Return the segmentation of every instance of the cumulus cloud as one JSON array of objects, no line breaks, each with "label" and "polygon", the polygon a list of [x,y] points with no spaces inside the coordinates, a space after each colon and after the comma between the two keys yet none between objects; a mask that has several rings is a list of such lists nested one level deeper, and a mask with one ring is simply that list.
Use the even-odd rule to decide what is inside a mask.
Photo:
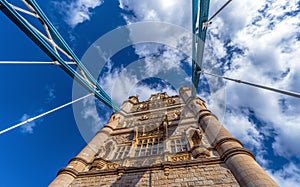
[{"label": "cumulus cloud", "polygon": [[[164,82],[164,77],[161,77],[162,83],[155,86],[142,82],[148,78],[159,77],[157,74],[149,75],[146,73],[150,70],[144,65],[148,63],[146,61],[138,61],[134,62],[126,67],[112,69],[113,67],[112,62],[108,63],[109,70],[100,77],[100,84],[106,92],[110,94],[112,98],[116,103],[121,104],[125,100],[127,100],[129,96],[134,95],[139,95],[141,100],[145,100],[149,98],[151,94],[158,92],[165,92],[170,95],[174,95],[176,93],[173,88],[171,88],[172,84],[170,85]],[[159,71],[163,71],[162,69]]]},{"label": "cumulus cloud", "polygon": [[282,169],[275,171],[267,171],[272,177],[279,185],[280,186],[288,186],[299,187],[300,185],[300,170],[299,166],[292,162],[283,167]]},{"label": "cumulus cloud", "polygon": [[[32,121],[21,126],[21,132],[24,133],[28,133],[30,134],[34,133],[34,128],[38,123],[39,122],[43,120],[42,118],[38,119],[34,120],[36,121]],[[56,97],[54,86],[49,86],[48,84],[45,88],[45,89],[47,92],[45,96],[45,100],[44,104],[48,104],[53,101]],[[23,122],[33,117],[33,115],[31,115],[24,113],[20,120],[22,122]],[[38,110],[33,113],[38,113],[40,114],[45,112],[45,110],[46,109],[42,108]]]},{"label": "cumulus cloud", "polygon": [[[83,109],[81,113],[83,118],[87,121],[89,122],[89,127],[85,129],[91,128],[90,129],[93,134],[94,134],[102,128],[107,122],[110,116],[110,112],[108,111],[103,112],[101,115],[98,115],[98,112],[96,108],[95,102],[95,98],[91,97],[87,97],[89,98],[84,99],[82,105],[83,105]],[[105,107],[104,104],[100,104],[102,105],[97,107]]]},{"label": "cumulus cloud", "polygon": [[[283,1],[269,2],[271,1],[254,3],[250,1],[251,6],[242,6],[245,2],[234,2],[231,7],[216,20],[217,25],[213,24],[209,34],[212,40],[208,40],[208,42],[212,55],[216,61],[227,60],[227,67],[223,64],[224,71],[226,76],[240,79],[273,87],[278,88],[296,91],[300,91],[295,81],[299,81],[295,71],[299,68],[299,64],[294,63],[300,59],[298,34],[300,15],[294,11],[298,8],[297,1],[291,1],[287,2]],[[296,121],[300,120],[297,114],[299,111],[299,100],[266,91],[232,83],[228,83],[227,86],[227,107],[237,109],[244,107],[248,107],[255,111],[256,116],[267,123],[277,134],[273,143],[274,153],[287,158],[294,156],[300,158],[300,154],[293,146],[292,142],[300,141],[299,137],[296,132],[300,132]],[[230,22],[231,19],[235,20],[238,16],[241,19],[241,23],[243,27],[237,29],[234,25],[235,21]],[[237,46],[241,51],[232,51],[229,55],[228,51],[231,46]],[[230,12],[242,12],[248,14],[237,16],[233,16]],[[238,7],[245,11],[233,11]],[[220,49],[228,54],[220,53]],[[235,121],[228,121],[229,124]],[[216,43],[217,47],[213,47]],[[232,40],[229,43],[228,39]]]},{"label": "cumulus cloud", "polygon": [[54,86],[46,86],[46,89],[48,93],[47,98],[46,97],[47,102],[50,102],[56,98],[55,90]]},{"label": "cumulus cloud", "polygon": [[246,144],[250,145],[252,149],[259,149],[263,148],[262,141],[263,137],[260,133],[255,125],[248,118],[248,111],[245,111],[246,114],[244,114],[240,111],[229,111],[231,112],[227,112],[225,118],[225,122],[224,122],[226,127],[230,132],[236,136],[236,138],[240,140]]},{"label": "cumulus cloud", "polygon": [[[21,125],[21,130],[23,133],[27,133],[32,134],[34,132],[33,129],[36,125],[37,124],[33,121],[31,122],[30,122],[22,126]],[[25,114],[21,117],[20,121],[22,122],[30,118],[31,118],[28,114]]]},{"label": "cumulus cloud", "polygon": [[[229,77],[248,81],[272,87],[300,92],[299,87],[300,77],[298,73],[300,69],[300,64],[296,62],[300,61],[300,39],[299,24],[300,20],[299,5],[298,0],[285,1],[281,0],[275,1],[246,0],[242,1],[234,1],[213,20],[213,24],[209,26],[204,55],[204,70]],[[285,158],[288,163],[279,170],[270,172],[280,185],[287,186],[293,186],[299,182],[294,174],[299,171],[299,167],[291,162],[292,158],[300,159],[300,152],[295,146],[295,142],[300,142],[299,125],[300,100],[263,90],[231,82],[226,82],[226,103],[227,111],[224,122],[225,126],[248,147],[255,151],[259,162],[265,167],[270,167],[267,154],[273,154]],[[131,14],[123,14],[124,18],[128,24],[139,21],[161,21],[179,25],[190,30],[191,26],[191,6],[190,1],[179,0],[170,2],[164,1],[137,1],[119,0],[120,8],[130,11]],[[138,55],[147,59],[151,59],[151,54],[159,52],[159,47],[139,46],[135,48]],[[182,56],[176,55],[171,48],[159,54],[170,53],[167,63],[170,67],[176,66],[181,68],[179,62]],[[218,89],[213,90],[212,95],[204,95],[212,108],[219,103],[213,102],[217,97],[211,97],[225,87],[212,80]],[[211,14],[223,5],[224,1],[212,1],[210,7]],[[159,64],[154,64],[149,63],[150,73],[157,74],[160,68]],[[268,141],[272,141],[271,153],[263,146]],[[187,49],[192,43],[188,42],[184,45]],[[206,76],[207,79],[213,80],[214,78]],[[167,38],[171,33],[165,33]],[[155,65],[159,68],[154,69]]]},{"label": "cumulus cloud", "polygon": [[281,119],[281,123],[277,124],[276,125],[276,131],[278,134],[275,138],[275,142],[273,142],[272,146],[276,154],[283,157],[287,158],[291,158],[295,157],[299,159],[300,159],[300,150],[296,148],[295,149],[296,143],[296,142],[300,141],[299,136],[300,128],[298,124],[299,124],[300,118],[298,117],[293,117],[291,118],[286,116]]},{"label": "cumulus cloud", "polygon": [[178,0],[168,1],[153,0],[151,1],[137,1],[123,0],[119,0],[119,5],[121,9],[132,11],[135,15],[129,14],[124,14],[124,17],[127,22],[130,23],[138,21],[161,21],[179,25],[188,29],[191,29],[191,22],[186,20],[191,20],[191,1]]},{"label": "cumulus cloud", "polygon": [[[155,37],[160,44],[148,44],[150,43],[136,45],[134,46],[136,54],[140,56],[140,58],[146,58],[147,63],[146,66],[149,69],[148,74],[153,75],[158,74],[162,70],[168,71],[171,69],[177,70],[182,69],[183,63],[191,64],[191,46],[192,38],[190,33],[191,27],[191,22],[186,20],[191,20],[191,2],[189,1],[176,0],[172,1],[161,1],[157,0],[151,1],[135,1],[119,0],[120,9],[121,8],[130,12],[127,14],[123,14],[124,19],[126,20],[127,24],[143,21],[156,21],[176,25],[177,29],[173,27],[162,26],[158,28],[143,30],[136,32],[130,32],[130,37],[132,41],[136,41],[136,39],[140,34]],[[179,33],[180,29],[185,29],[187,33]],[[153,60],[156,56],[160,56],[160,61]]]},{"label": "cumulus cloud", "polygon": [[101,5],[105,1],[101,0],[77,0],[69,2],[65,1],[58,1],[54,3],[57,7],[59,7],[61,14],[64,14],[65,16],[64,18],[67,24],[71,26],[73,28],[77,26],[79,24],[84,22],[85,21],[90,20],[91,17],[93,13],[92,14],[92,10]]},{"label": "cumulus cloud", "polygon": [[[204,57],[204,69],[219,74],[277,88],[300,92],[299,88],[300,76],[296,73],[300,72],[300,66],[298,62],[300,58],[299,25],[300,18],[299,9],[299,4],[297,0],[285,1],[281,0],[275,1],[245,0],[243,1],[234,1],[213,20],[213,24],[209,26]],[[258,161],[265,167],[271,168],[267,155],[268,151],[264,146],[267,141],[272,141],[272,154],[285,158],[289,163],[276,170],[269,169],[269,173],[275,178],[278,183],[284,186],[293,186],[299,182],[295,173],[299,173],[299,167],[290,160],[294,158],[300,160],[300,152],[295,146],[295,142],[300,142],[299,125],[300,100],[235,83],[226,82],[226,103],[227,111],[224,122],[225,126],[248,147],[256,152]],[[120,104],[130,95],[138,95],[145,100],[154,92],[166,91],[171,95],[175,94],[173,88],[168,86],[152,87],[146,84],[138,84],[149,77],[159,77],[170,71],[176,75],[186,63],[191,66],[190,54],[191,48],[191,39],[186,36],[178,36],[167,29],[162,28],[155,32],[144,30],[142,34],[151,34],[156,37],[159,31],[161,39],[170,42],[174,48],[158,44],[140,44],[134,46],[136,54],[143,59],[143,67],[141,71],[134,71],[141,67],[135,63],[130,66],[117,69],[111,69],[99,79],[100,83],[107,92],[111,94],[113,100]],[[182,0],[166,1],[155,0],[151,1],[139,1],[119,0],[119,6],[129,14],[123,13],[123,17],[128,24],[140,21],[159,21],[178,25],[190,31],[191,27],[191,1]],[[101,5],[102,1],[97,1],[83,4],[84,1],[77,1],[65,7],[72,8],[71,12],[72,18],[67,18],[69,24],[73,27],[86,20],[90,19],[91,9]],[[214,108],[225,100],[218,100],[224,86],[213,78],[206,76],[216,88],[211,90],[211,95],[204,95],[208,101],[209,107]],[[96,108],[87,108],[83,116],[95,120],[95,126],[100,123],[102,119],[94,118],[97,114]],[[225,2],[221,1],[212,1],[210,13],[215,12]],[[132,41],[134,41],[137,33],[129,33]],[[74,14],[73,10],[79,12],[79,14]],[[182,79],[189,80],[188,76]],[[84,105],[88,106],[89,100]]]}]

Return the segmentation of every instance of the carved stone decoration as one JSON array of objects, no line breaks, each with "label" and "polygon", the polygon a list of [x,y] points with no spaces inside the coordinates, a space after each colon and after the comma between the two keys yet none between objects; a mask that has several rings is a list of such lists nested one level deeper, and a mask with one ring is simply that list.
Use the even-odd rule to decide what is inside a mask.
[{"label": "carved stone decoration", "polygon": [[120,165],[120,164],[105,160],[101,158],[96,158],[98,159],[95,159],[91,165],[90,171],[91,170],[97,170],[112,169],[117,169]]},{"label": "carved stone decoration", "polygon": [[176,162],[181,161],[190,160],[190,155],[188,154],[178,154],[174,156],[171,156],[170,158],[171,163],[172,162]]},{"label": "carved stone decoration", "polygon": [[171,98],[169,98],[165,100],[165,103],[167,106],[175,104],[176,100],[175,102],[175,99]]},{"label": "carved stone decoration", "polygon": [[186,131],[186,136],[187,134],[191,155],[192,153],[193,158],[204,158],[209,157],[211,156],[211,152],[203,145],[202,138],[202,134],[200,129],[196,128],[191,128]]},{"label": "carved stone decoration", "polygon": [[104,160],[100,159],[101,160],[96,160],[93,164],[92,166],[96,166],[95,167],[96,170],[100,170],[104,168],[106,166],[106,162]]},{"label": "carved stone decoration", "polygon": [[142,103],[137,106],[137,111],[147,110],[149,108],[149,104],[147,103]]},{"label": "carved stone decoration", "polygon": [[132,96],[130,97],[129,97],[128,101],[134,104],[137,104],[139,101],[138,96]]},{"label": "carved stone decoration", "polygon": [[[106,127],[96,133],[95,137],[64,169],[60,170],[57,177],[50,186],[62,186],[66,184],[71,187],[84,186],[204,186],[244,186],[248,184],[276,186],[268,177],[255,161],[251,152],[245,149],[239,141],[231,136],[215,118],[212,125],[207,125],[206,115],[214,115],[206,109],[204,101],[192,95],[192,90],[187,87],[183,87],[179,91],[181,95],[168,97],[165,93],[152,95],[147,101],[139,101],[136,95],[131,97],[120,106],[122,110],[111,115],[110,120]],[[220,132],[215,137],[214,130],[221,128]]]},{"label": "carved stone decoration", "polygon": [[193,149],[191,151],[193,157],[196,158],[206,158],[211,156],[210,151],[204,147],[196,146],[197,147],[193,147]]},{"label": "carved stone decoration", "polygon": [[164,170],[164,172],[165,176],[169,176],[169,172],[170,168],[169,167],[165,167]]},{"label": "carved stone decoration", "polygon": [[109,122],[111,122],[115,121],[120,120],[120,116],[119,116],[115,114],[114,114],[110,117]]},{"label": "carved stone decoration", "polygon": [[114,136],[114,139],[120,144],[121,144],[132,141],[133,139],[133,134],[129,133],[131,134],[119,134]]},{"label": "carved stone decoration", "polygon": [[145,114],[143,115],[138,119],[141,121],[148,120],[149,118],[149,114]]},{"label": "carved stone decoration", "polygon": [[159,93],[157,94],[151,95],[150,100],[150,101],[159,100],[169,97],[168,96],[166,93]]},{"label": "carved stone decoration", "polygon": [[181,113],[180,111],[176,111],[172,113],[168,116],[168,120],[170,120],[171,121],[180,119]]},{"label": "carved stone decoration", "polygon": [[166,126],[163,122],[159,124],[160,123],[156,123],[150,122],[152,123],[146,124],[137,128],[136,129],[137,138],[140,137],[148,137],[153,136],[161,138],[164,138],[166,135]]},{"label": "carved stone decoration", "polygon": [[200,130],[201,129],[196,128],[198,129],[194,128],[191,128],[186,131],[186,135],[188,139],[191,149],[192,148],[196,146],[200,146],[202,138],[202,134]]},{"label": "carved stone decoration", "polygon": [[121,164],[113,163],[107,163],[106,167],[107,165],[107,169],[117,169],[120,165]]},{"label": "carved stone decoration", "polygon": [[135,124],[133,120],[127,120],[122,123],[119,123],[120,126],[117,127],[128,127],[126,128],[134,126]]}]

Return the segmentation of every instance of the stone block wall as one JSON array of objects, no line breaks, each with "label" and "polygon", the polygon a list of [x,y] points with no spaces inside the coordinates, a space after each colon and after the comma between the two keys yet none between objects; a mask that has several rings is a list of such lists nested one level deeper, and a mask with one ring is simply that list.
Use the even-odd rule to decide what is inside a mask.
[{"label": "stone block wall", "polygon": [[230,171],[225,164],[216,164],[214,165],[210,165],[188,166],[177,168],[170,168],[168,174],[162,169],[155,169],[151,170],[151,168],[143,171],[131,171],[129,170],[124,172],[123,176],[118,176],[118,173],[103,174],[97,175],[96,173],[92,176],[85,176],[85,174],[80,175],[72,182],[71,187],[77,187],[108,186],[115,187],[119,186],[126,187],[136,186],[169,187],[181,187],[204,186],[213,186],[218,187],[226,186],[226,187],[230,186],[235,187],[239,186],[234,177]]}]

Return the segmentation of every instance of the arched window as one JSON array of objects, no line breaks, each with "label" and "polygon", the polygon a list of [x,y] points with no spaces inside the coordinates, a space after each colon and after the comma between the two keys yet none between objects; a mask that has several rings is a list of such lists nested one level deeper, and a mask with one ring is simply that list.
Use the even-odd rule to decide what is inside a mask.
[{"label": "arched window", "polygon": [[194,145],[195,147],[195,145],[199,145],[201,142],[201,137],[200,137],[198,132],[196,131],[195,130],[192,136],[192,141]]},{"label": "arched window", "polygon": [[113,142],[109,141],[111,142],[106,143],[105,148],[105,155],[102,157],[107,158],[113,149]]}]

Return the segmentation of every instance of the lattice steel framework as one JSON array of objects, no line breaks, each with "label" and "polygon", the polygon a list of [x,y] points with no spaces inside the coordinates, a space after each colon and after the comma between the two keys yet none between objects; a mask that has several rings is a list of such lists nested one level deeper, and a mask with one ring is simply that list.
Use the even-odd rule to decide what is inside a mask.
[{"label": "lattice steel framework", "polygon": [[[26,123],[57,110],[63,107],[71,104],[89,96],[93,95],[108,106],[117,111],[120,111],[119,106],[114,103],[111,98],[101,87],[95,79],[68,45],[35,1],[36,0],[21,0],[25,8],[19,7],[10,3],[6,0],[0,0],[0,10],[12,21],[37,45],[50,57],[53,62],[22,62],[22,64],[30,64],[34,63],[39,64],[55,64],[59,66],[85,88],[90,93],[88,95],[47,112],[39,115],[0,132],[1,134]],[[300,94],[293,92],[277,89],[244,81],[239,80],[204,72],[202,69],[203,55],[205,44],[207,28],[213,18],[225,8],[232,0],[228,0],[219,10],[208,19],[209,13],[209,8],[210,0],[192,0],[192,29],[193,33],[192,52],[192,81],[194,88],[192,93],[195,98],[201,73],[231,81],[248,85],[267,90],[295,97],[300,98]],[[10,64],[17,64],[17,62],[1,62],[1,64],[9,63]]]},{"label": "lattice steel framework", "polygon": [[193,18],[192,27],[193,32],[192,55],[193,59],[192,68],[192,80],[194,88],[193,91],[193,96],[197,95],[196,94],[196,91],[198,87],[200,75],[202,67],[203,55],[206,36],[206,34],[208,23],[209,6],[210,0],[193,0],[192,9],[193,9],[193,13],[192,18]]},{"label": "lattice steel framework", "polygon": [[[1,11],[5,13],[8,18],[12,21],[36,44],[51,58],[54,63],[58,65],[66,72],[77,81],[85,88],[97,98],[108,106],[118,111],[120,110],[118,106],[114,103],[110,97],[101,87],[96,80],[89,72],[65,41],[38,5],[34,0],[20,0],[25,4],[28,9],[21,8],[10,3],[5,0],[0,0],[0,7]],[[25,15],[29,15],[36,19],[38,19],[42,26],[42,28],[38,30],[38,25],[35,24],[35,20],[25,17]],[[77,67],[79,71],[75,71]],[[68,58],[68,61],[64,60]]]}]

